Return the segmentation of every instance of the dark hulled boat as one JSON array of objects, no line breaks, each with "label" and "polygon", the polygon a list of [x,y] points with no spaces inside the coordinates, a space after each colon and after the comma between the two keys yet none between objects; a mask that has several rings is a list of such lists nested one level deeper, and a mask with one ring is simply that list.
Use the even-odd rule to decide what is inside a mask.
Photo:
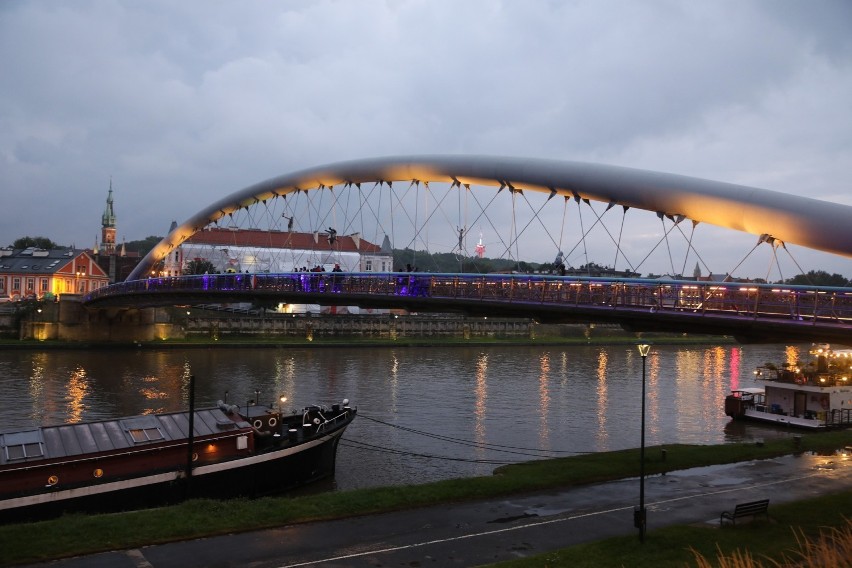
[{"label": "dark hulled boat", "polygon": [[[286,490],[333,475],[338,441],[357,413],[345,400],[330,407],[312,406],[288,415],[264,405],[238,406],[220,403],[218,407],[194,410],[191,421],[189,412],[174,412],[33,428],[21,431],[0,433],[0,521],[9,522],[48,517],[71,511],[103,512],[155,506],[176,502],[187,497],[230,498],[244,496],[253,497]],[[190,422],[194,436],[189,436]]]}]

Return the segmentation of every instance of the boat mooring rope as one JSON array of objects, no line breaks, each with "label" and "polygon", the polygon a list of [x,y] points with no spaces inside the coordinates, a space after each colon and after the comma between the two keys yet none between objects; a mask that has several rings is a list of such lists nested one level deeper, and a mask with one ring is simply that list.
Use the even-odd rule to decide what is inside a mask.
[{"label": "boat mooring rope", "polygon": [[[359,419],[364,419],[396,429],[446,442],[472,447],[478,449],[524,456],[541,459],[588,453],[588,452],[549,450],[477,442],[469,440],[442,435],[393,424],[359,413]],[[450,461],[462,461],[476,463],[503,464],[518,463],[520,461],[488,460],[470,459],[422,454],[378,446],[354,440],[345,440],[360,445],[358,447],[402,455],[406,455],[436,459],[444,459]]]}]

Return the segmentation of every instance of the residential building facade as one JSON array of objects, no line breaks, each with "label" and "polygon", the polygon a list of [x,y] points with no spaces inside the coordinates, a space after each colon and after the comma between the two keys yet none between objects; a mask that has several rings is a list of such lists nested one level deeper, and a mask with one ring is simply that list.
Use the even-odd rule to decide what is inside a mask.
[{"label": "residential building facade", "polygon": [[55,298],[63,294],[84,294],[109,284],[108,275],[86,251],[73,248],[61,248],[49,250],[33,248],[22,249],[2,248],[0,252],[0,296],[13,300]]}]

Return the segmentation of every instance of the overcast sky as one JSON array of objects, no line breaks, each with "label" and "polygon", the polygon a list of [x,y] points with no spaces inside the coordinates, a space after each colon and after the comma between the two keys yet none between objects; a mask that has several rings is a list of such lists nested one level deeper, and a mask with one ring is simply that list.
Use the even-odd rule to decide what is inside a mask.
[{"label": "overcast sky", "polygon": [[[59,243],[91,247],[100,231],[100,219],[111,178],[115,194],[119,241],[165,234],[172,220],[183,221],[209,203],[255,182],[307,167],[344,160],[402,154],[492,154],[600,162],[703,177],[852,204],[852,1],[653,1],[274,1],[2,0],[0,8],[0,158],[0,246],[26,235],[47,237]],[[820,257],[805,268],[823,268],[852,277],[852,261],[835,257]]]}]

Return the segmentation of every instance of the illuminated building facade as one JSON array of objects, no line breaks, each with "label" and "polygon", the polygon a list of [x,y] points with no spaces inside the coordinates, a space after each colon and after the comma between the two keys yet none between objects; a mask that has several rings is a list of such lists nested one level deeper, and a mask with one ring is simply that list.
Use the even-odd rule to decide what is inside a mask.
[{"label": "illuminated building facade", "polygon": [[73,248],[62,248],[47,250],[30,247],[26,249],[16,249],[6,248],[0,249],[0,297],[13,300],[54,298],[62,294],[84,294],[109,284],[108,275],[86,251]]}]

